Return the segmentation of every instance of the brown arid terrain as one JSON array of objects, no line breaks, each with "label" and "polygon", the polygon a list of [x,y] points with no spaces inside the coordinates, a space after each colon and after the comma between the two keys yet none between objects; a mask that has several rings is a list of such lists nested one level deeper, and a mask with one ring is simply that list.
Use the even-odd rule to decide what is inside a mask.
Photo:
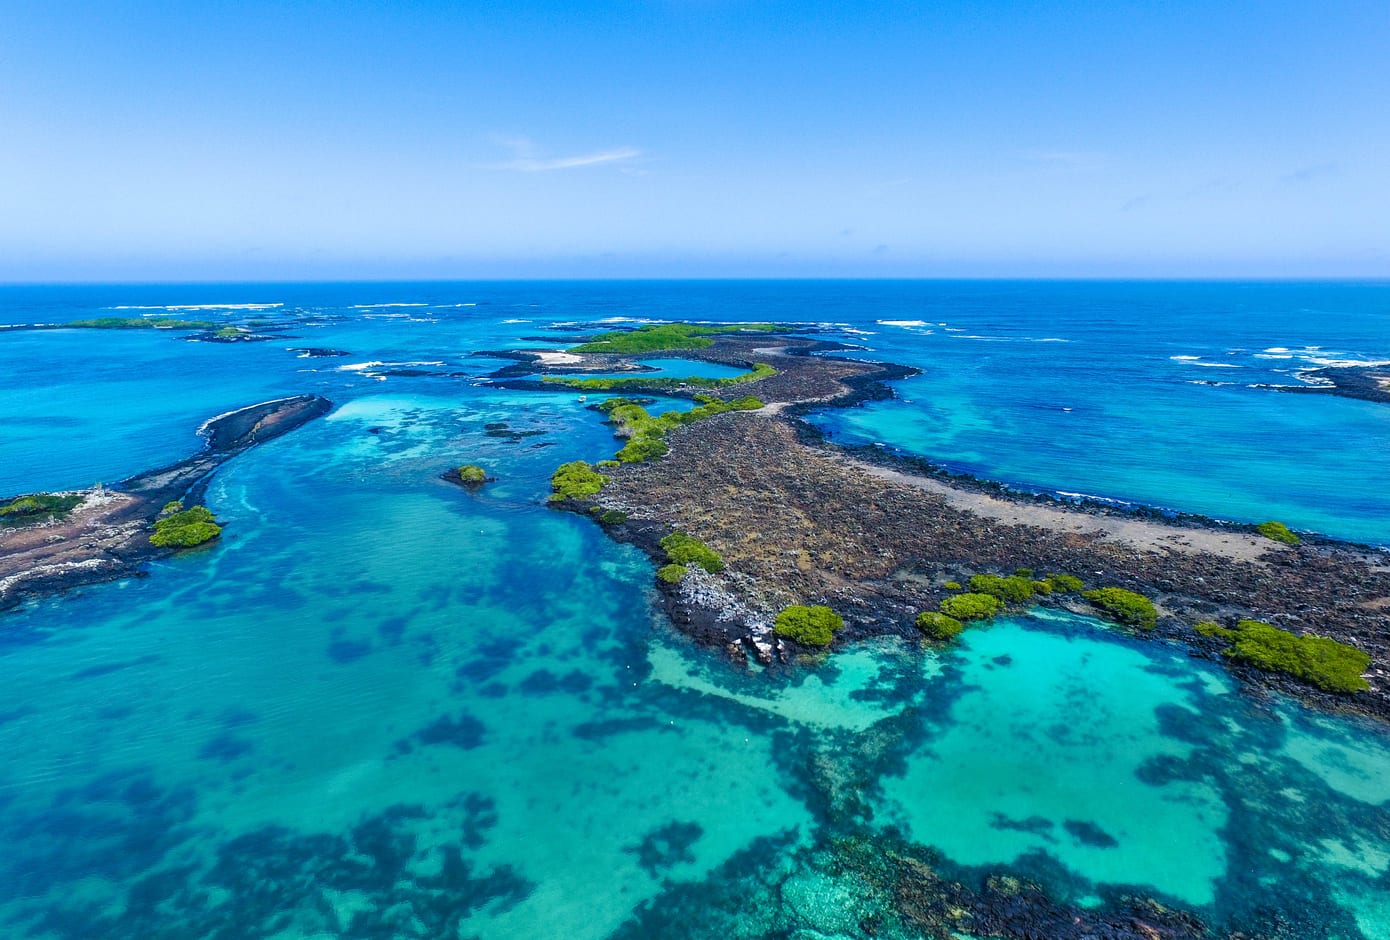
[{"label": "brown arid terrain", "polygon": [[198,502],[210,476],[221,464],[257,444],[274,439],[329,411],[331,404],[323,398],[305,395],[257,404],[212,418],[200,430],[207,443],[202,451],[168,467],[140,474],[109,488],[100,486],[80,492],[82,499],[73,509],[55,518],[47,517],[30,522],[16,521],[0,525],[0,610],[16,605],[26,598],[50,595],[81,585],[104,582],[139,574],[146,561],[172,552],[152,545],[149,538],[154,520],[169,501]]},{"label": "brown arid terrain", "polygon": [[[1252,526],[1026,494],[945,472],[876,448],[846,449],[829,443],[796,416],[810,410],[892,395],[883,381],[905,374],[897,367],[810,353],[828,348],[813,341],[766,337],[723,337],[711,348],[681,355],[729,363],[768,362],[780,371],[775,377],[715,391],[722,399],[752,394],[767,403],[761,410],[726,413],[670,432],[670,452],[661,459],[604,469],[610,480],[591,503],[571,500],[568,508],[617,510],[629,519],[606,527],[615,538],[635,543],[665,564],[659,538],[678,528],[708,544],[728,565],[716,575],[694,568],[679,584],[660,584],[672,621],[700,640],[769,662],[789,662],[803,649],[771,632],[776,613],[789,604],[827,604],[846,619],[839,643],[879,633],[919,636],[913,621],[952,593],[944,585],[984,573],[1008,575],[1021,568],[1080,577],[1088,587],[1114,586],[1145,594],[1159,607],[1158,627],[1141,635],[1187,645],[1193,655],[1224,661],[1223,644],[1192,629],[1200,621],[1262,620],[1295,633],[1325,636],[1357,647],[1372,656],[1368,691],[1350,695],[1325,693],[1287,676],[1236,666],[1235,670],[1251,689],[1275,688],[1317,705],[1390,719],[1390,552],[1318,539],[1290,546],[1262,536]],[[1035,602],[1093,614],[1097,611],[1075,593],[1055,593]]]}]

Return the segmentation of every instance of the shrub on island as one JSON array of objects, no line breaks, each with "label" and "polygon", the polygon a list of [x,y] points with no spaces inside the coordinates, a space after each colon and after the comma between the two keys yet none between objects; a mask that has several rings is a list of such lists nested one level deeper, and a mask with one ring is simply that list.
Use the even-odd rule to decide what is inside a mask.
[{"label": "shrub on island", "polygon": [[1081,596],[1114,620],[1146,630],[1153,630],[1157,623],[1157,610],[1151,601],[1142,595],[1117,587],[1107,587],[1083,592]]},{"label": "shrub on island", "polygon": [[1357,648],[1325,637],[1298,635],[1261,621],[1242,619],[1233,631],[1214,624],[1199,624],[1197,629],[1205,635],[1220,636],[1231,641],[1231,647],[1224,652],[1232,660],[1248,664],[1264,671],[1286,674],[1328,692],[1348,694],[1369,689],[1369,684],[1362,675],[1371,663],[1371,657]]},{"label": "shrub on island", "polygon": [[1045,579],[1053,592],[1078,592],[1083,589],[1084,583],[1080,578],[1066,574],[1051,574]]},{"label": "shrub on island", "polygon": [[788,638],[807,646],[828,647],[833,640],[835,632],[844,629],[844,619],[827,606],[821,605],[809,606],[791,605],[779,613],[774,624],[774,632],[779,636]]},{"label": "shrub on island", "polygon": [[1000,599],[990,594],[968,592],[945,598],[939,605],[939,611],[949,617],[959,621],[990,619],[1003,610],[1005,605]]},{"label": "shrub on island", "polygon": [[595,506],[596,518],[601,524],[611,526],[623,524],[628,520],[628,515],[622,511],[610,509],[599,511]]},{"label": "shrub on island", "polygon": [[583,499],[596,495],[610,477],[599,473],[585,461],[573,461],[561,465],[552,475],[551,482],[553,493],[550,498],[553,502],[568,499]]},{"label": "shrub on island", "polygon": [[944,583],[943,588],[946,590],[958,592],[963,590],[963,587],[960,582],[952,580]]},{"label": "shrub on island", "polygon": [[1272,520],[1259,524],[1256,528],[1261,535],[1272,540],[1291,545],[1296,545],[1300,543],[1300,537],[1289,529],[1284,523]]},{"label": "shrub on island", "polygon": [[1021,603],[1029,599],[1035,592],[1030,577],[1015,575],[1006,577],[990,574],[978,574],[971,577],[970,586],[972,592],[991,595],[1007,603]]},{"label": "shrub on island", "polygon": [[50,515],[63,515],[82,502],[83,496],[79,494],[63,494],[39,493],[18,498],[0,507],[0,518],[13,519]]},{"label": "shrub on island", "polygon": [[470,487],[476,487],[485,484],[488,480],[486,471],[479,465],[465,465],[457,468],[459,482]]},{"label": "shrub on island", "polygon": [[669,561],[674,565],[687,566],[693,564],[698,565],[711,573],[718,573],[724,569],[725,563],[719,554],[699,540],[681,531],[676,531],[660,540],[659,545],[667,554]]},{"label": "shrub on island", "polygon": [[664,582],[674,584],[680,582],[688,572],[688,568],[683,565],[673,564],[669,564],[657,569],[656,576]]},{"label": "shrub on island", "polygon": [[944,641],[952,638],[963,630],[964,624],[959,620],[942,612],[921,612],[916,619],[916,626],[925,634],[931,638]]},{"label": "shrub on island", "polygon": [[216,523],[213,513],[204,506],[195,506],[188,509],[174,512],[157,519],[154,524],[154,531],[150,537],[151,544],[163,548],[186,548],[202,544],[218,537],[221,533],[221,526]]}]

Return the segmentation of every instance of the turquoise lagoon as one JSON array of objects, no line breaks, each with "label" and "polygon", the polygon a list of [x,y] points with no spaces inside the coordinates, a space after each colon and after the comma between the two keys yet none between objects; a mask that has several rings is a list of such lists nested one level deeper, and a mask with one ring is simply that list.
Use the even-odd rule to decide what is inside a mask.
[{"label": "turquoise lagoon", "polygon": [[[1294,345],[1267,339],[1289,325],[1264,322],[1313,298],[1334,309],[1319,328],[1323,346],[1385,356],[1386,287],[844,284],[128,286],[6,290],[4,320],[72,319],[114,306],[283,302],[265,314],[293,325],[293,340],[214,346],[163,333],[22,332],[1,334],[5,428],[0,493],[109,481],[179,457],[198,444],[192,430],[217,412],[280,394],[317,391],[337,403],[326,418],[239,457],[217,475],[207,501],[228,525],[217,546],[152,566],[149,577],[86,589],[0,616],[0,668],[10,693],[0,710],[0,922],[15,937],[866,937],[911,936],[849,846],[917,847],[951,877],[1028,876],[1060,901],[1102,907],[1124,892],[1184,907],[1221,929],[1260,927],[1273,910],[1303,936],[1357,939],[1390,935],[1390,738],[1378,725],[1252,700],[1219,669],[1085,618],[1051,614],[1002,620],[940,652],[899,641],[867,642],[791,675],[748,670],[688,642],[653,607],[652,565],[590,522],[543,506],[549,471],[613,453],[610,430],[570,392],[508,391],[488,385],[486,374],[506,363],[472,351],[539,347],[531,338],[558,322],[608,328],[614,317],[810,320],[928,371],[899,386],[900,400],[818,419],[836,433],[932,454],[941,425],[987,418],[997,435],[970,467],[1040,488],[1072,488],[1064,469],[1094,473],[1096,496],[1143,495],[1107,482],[1161,475],[1165,505],[1259,519],[1267,514],[1368,541],[1390,542],[1375,471],[1388,443],[1379,412],[1340,399],[1186,383],[1171,355],[1209,355],[1214,339],[1194,340],[1191,306],[1204,304],[1247,348]],[[1004,389],[990,399],[984,377],[961,380],[967,358],[877,320],[967,321],[996,316],[1031,334],[1097,330],[1068,320],[1084,304],[1146,311],[1147,331],[1082,369],[1064,354],[1034,377],[1073,404],[1074,431],[1105,441],[1104,425],[1140,428],[1162,407],[1182,411],[1183,427],[1221,427],[1220,441],[1193,440],[1205,469],[1188,476],[1115,447],[1048,457],[1028,453],[1042,432],[1010,372],[1042,367],[1055,343],[995,343],[984,361]],[[1277,448],[1242,408],[1281,414],[1381,456],[1328,456],[1343,471],[1340,502],[1325,503],[1295,463],[1305,444],[1286,429]],[[1271,465],[1252,476],[1252,492],[1284,473],[1278,512],[1205,507],[1252,452]],[[484,464],[500,480],[474,495],[437,479],[462,461]],[[380,379],[352,367],[375,361],[460,374]],[[351,355],[302,359],[292,348],[331,347]],[[489,435],[499,421],[529,437]]]}]

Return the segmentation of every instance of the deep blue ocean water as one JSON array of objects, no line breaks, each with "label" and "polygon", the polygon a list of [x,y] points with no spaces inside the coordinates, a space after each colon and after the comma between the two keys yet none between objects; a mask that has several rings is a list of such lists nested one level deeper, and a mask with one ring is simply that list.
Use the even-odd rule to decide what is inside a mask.
[{"label": "deep blue ocean water", "polygon": [[[169,332],[28,331],[0,333],[0,495],[113,481],[187,455],[207,417],[269,397],[313,391],[336,402],[331,415],[228,463],[207,498],[228,529],[218,545],[153,566],[147,578],[81,590],[0,616],[0,672],[10,693],[0,711],[0,935],[20,937],[426,937],[859,936],[881,897],[836,854],[846,839],[904,839],[940,852],[943,869],[965,880],[998,870],[1037,878],[1057,897],[1090,906],[1134,888],[1231,927],[1251,924],[1265,908],[1304,917],[1309,938],[1390,936],[1390,734],[1366,723],[1312,714],[1292,703],[1253,704],[1220,670],[1082,618],[1046,614],[1003,620],[942,653],[887,641],[853,648],[793,677],[752,674],[684,641],[653,608],[651,563],[586,520],[544,508],[549,473],[562,461],[611,456],[612,435],[572,392],[504,392],[485,377],[506,362],[474,351],[556,347],[551,327],[580,332],[643,319],[770,320],[828,324],[861,355],[920,367],[894,399],[815,418],[836,440],[896,447],[954,468],[1033,489],[1084,493],[1390,545],[1390,408],[1328,396],[1281,394],[1255,385],[1297,383],[1300,368],[1390,359],[1390,284],[695,282],[0,287],[0,323],[61,322],[91,316],[152,315],[290,324],[288,335],[257,344],[195,344]],[[484,465],[500,480],[474,495],[438,481],[440,471],[467,461]],[[341,349],[346,357],[305,358],[307,347]],[[386,377],[399,367],[460,374]],[[531,437],[488,434],[498,421]]]}]

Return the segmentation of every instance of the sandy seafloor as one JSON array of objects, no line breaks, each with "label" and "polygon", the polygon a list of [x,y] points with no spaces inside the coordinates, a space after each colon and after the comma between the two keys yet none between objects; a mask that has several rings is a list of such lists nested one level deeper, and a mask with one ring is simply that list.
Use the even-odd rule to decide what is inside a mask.
[{"label": "sandy seafloor", "polygon": [[[860,936],[892,908],[846,846],[920,846],[938,852],[942,871],[970,884],[995,871],[1037,879],[1057,899],[1094,907],[1122,892],[1147,894],[1232,930],[1284,909],[1310,937],[1390,936],[1390,735],[1376,725],[1248,699],[1220,669],[1086,618],[1048,613],[1002,620],[942,652],[887,640],[858,646],[790,676],[753,673],[683,639],[653,608],[651,563],[584,520],[543,506],[549,473],[562,461],[610,456],[611,432],[569,392],[505,392],[484,381],[504,361],[469,356],[474,350],[563,347],[529,340],[559,322],[590,330],[620,317],[829,322],[864,355],[921,367],[892,400],[815,418],[838,441],[885,444],[993,479],[1250,521],[1278,518],[1303,531],[1390,545],[1390,407],[1329,397],[1278,394],[1252,385],[1295,382],[1298,368],[1390,359],[1390,286],[1346,284],[699,283],[200,286],[0,289],[0,322],[150,314],[281,322],[289,333],[255,345],[191,343],[166,332],[0,332],[0,495],[112,481],[186,455],[203,419],[264,398],[315,392],[337,403],[331,415],[228,463],[207,494],[227,533],[218,545],[153,566],[147,578],[85,589],[1,615],[0,934],[17,937],[355,937]],[[474,495],[437,480],[446,467],[482,463],[499,481]],[[212,304],[279,305],[170,312],[157,308]],[[347,357],[302,358],[305,347],[342,349]],[[397,368],[449,374],[378,377]]]}]

